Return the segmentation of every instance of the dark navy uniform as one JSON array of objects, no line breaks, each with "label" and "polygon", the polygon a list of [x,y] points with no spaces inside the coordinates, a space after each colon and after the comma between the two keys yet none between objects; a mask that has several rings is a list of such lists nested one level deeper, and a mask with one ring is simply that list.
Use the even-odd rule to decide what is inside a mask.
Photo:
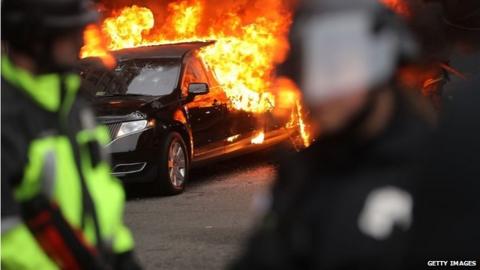
[{"label": "dark navy uniform", "polygon": [[379,136],[367,141],[359,141],[347,136],[340,138],[325,138],[282,165],[273,190],[273,200],[271,209],[254,235],[243,257],[234,265],[234,269],[400,269],[408,244],[408,237],[411,224],[413,203],[412,188],[420,154],[430,134],[430,127],[427,121],[411,107],[411,103],[399,93],[395,112],[390,124]]}]

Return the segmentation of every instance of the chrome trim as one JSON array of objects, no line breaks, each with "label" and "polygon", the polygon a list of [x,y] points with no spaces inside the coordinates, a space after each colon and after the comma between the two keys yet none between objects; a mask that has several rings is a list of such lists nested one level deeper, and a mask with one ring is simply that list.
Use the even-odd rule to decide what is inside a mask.
[{"label": "chrome trim", "polygon": [[[140,162],[138,163],[133,163],[117,164],[112,170],[112,175],[117,176],[123,176],[129,174],[137,173],[143,171],[145,168],[147,164],[147,162]],[[136,170],[120,172],[113,172],[119,167],[135,166],[136,165],[142,165],[142,167],[140,169]]]},{"label": "chrome trim", "polygon": [[175,188],[180,188],[185,181],[186,173],[186,155],[182,146],[178,140],[174,140],[171,144],[169,148],[168,161],[168,167],[169,177],[172,184]]}]

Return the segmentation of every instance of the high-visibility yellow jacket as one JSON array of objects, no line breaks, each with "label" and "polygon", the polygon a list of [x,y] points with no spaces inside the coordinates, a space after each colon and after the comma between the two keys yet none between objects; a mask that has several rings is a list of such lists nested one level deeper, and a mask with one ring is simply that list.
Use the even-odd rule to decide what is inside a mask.
[{"label": "high-visibility yellow jacket", "polygon": [[[110,174],[110,167],[103,149],[109,141],[108,131],[103,127],[96,125],[93,115],[79,96],[80,80],[79,76],[71,74],[66,75],[52,74],[35,76],[13,65],[7,57],[2,57],[1,69],[2,79],[1,101],[2,139],[2,213],[1,264],[3,269],[40,269],[44,270],[60,268],[42,249],[35,239],[22,218],[22,204],[41,194],[57,204],[64,218],[72,227],[81,231],[87,243],[94,247],[100,240],[114,255],[133,251],[133,240],[131,234],[122,221],[125,198],[123,189],[120,182]],[[85,206],[82,194],[82,178],[93,202],[98,222],[96,234],[93,217],[85,215]],[[101,239],[96,239],[99,231]]]}]

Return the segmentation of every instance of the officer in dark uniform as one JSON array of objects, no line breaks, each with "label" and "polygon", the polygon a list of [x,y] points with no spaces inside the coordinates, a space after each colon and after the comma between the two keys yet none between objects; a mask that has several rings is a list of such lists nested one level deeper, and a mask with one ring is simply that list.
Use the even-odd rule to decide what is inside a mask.
[{"label": "officer in dark uniform", "polygon": [[1,163],[2,198],[1,269],[141,269],[133,256],[134,243],[130,232],[123,223],[124,193],[121,183],[110,174],[110,168],[103,149],[109,140],[106,128],[96,126],[94,117],[79,93],[80,77],[71,72],[78,59],[84,26],[96,22],[98,15],[86,0],[3,0],[2,6],[1,113],[2,120],[1,141],[2,158]]},{"label": "officer in dark uniform", "polygon": [[396,3],[403,8],[396,11],[403,15],[409,26],[420,41],[422,50],[422,61],[427,65],[421,69],[417,69],[414,78],[419,80],[420,84],[414,88],[421,88],[424,95],[429,98],[438,110],[442,111],[444,105],[454,99],[457,92],[457,86],[480,72],[478,61],[480,54],[472,45],[480,42],[480,36],[478,32],[478,0],[400,0],[398,1],[385,1],[389,3]]},{"label": "officer in dark uniform", "polygon": [[312,146],[281,165],[277,182],[274,184],[271,207],[252,237],[244,253],[233,265],[234,269],[395,269],[400,266],[408,244],[407,237],[411,225],[413,201],[411,190],[418,155],[429,135],[429,114],[421,110],[420,98],[400,89],[394,75],[400,65],[411,61],[416,56],[415,43],[402,23],[389,11],[375,1],[326,1],[306,1],[298,12],[292,31],[292,55],[287,67],[300,85],[313,116],[320,129],[320,136]]},{"label": "officer in dark uniform", "polygon": [[480,230],[480,199],[479,195],[480,187],[480,139],[480,1],[474,0],[455,1],[451,0],[440,1],[443,7],[442,17],[448,39],[455,48],[450,63],[465,75],[463,79],[449,82],[444,86],[452,95],[452,100],[446,105],[440,122],[440,126],[432,141],[431,148],[423,163],[425,168],[418,182],[414,196],[416,202],[414,207],[413,238],[411,245],[411,253],[408,261],[414,264],[408,267],[418,269],[424,269],[430,260],[444,260],[462,262],[462,266],[469,266],[473,268],[480,266],[479,248]]}]

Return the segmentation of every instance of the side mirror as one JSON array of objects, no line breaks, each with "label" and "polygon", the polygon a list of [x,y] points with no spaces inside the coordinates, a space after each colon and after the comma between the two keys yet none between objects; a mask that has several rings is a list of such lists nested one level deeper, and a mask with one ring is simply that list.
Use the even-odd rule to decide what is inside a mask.
[{"label": "side mirror", "polygon": [[207,83],[190,83],[188,89],[188,91],[191,96],[204,95],[209,93],[209,87]]}]

